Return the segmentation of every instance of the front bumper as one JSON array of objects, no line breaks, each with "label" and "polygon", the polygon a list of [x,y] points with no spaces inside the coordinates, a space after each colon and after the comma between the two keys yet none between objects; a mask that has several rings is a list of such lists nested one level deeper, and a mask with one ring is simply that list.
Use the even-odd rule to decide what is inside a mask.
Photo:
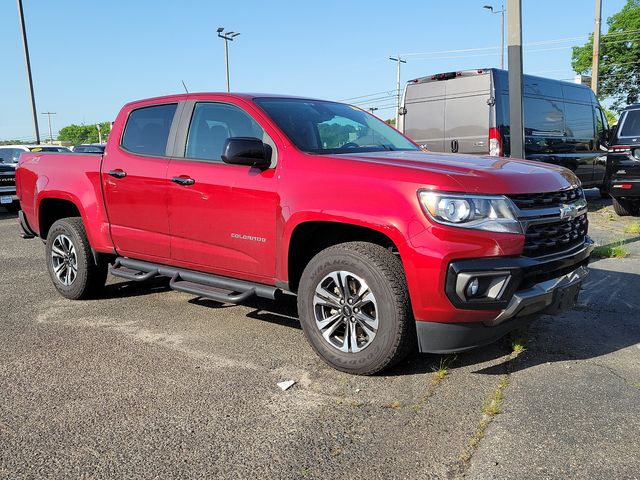
[{"label": "front bumper", "polygon": [[[571,308],[575,304],[583,280],[588,272],[587,265],[594,243],[587,237],[586,241],[578,248],[563,256],[557,256],[547,259],[534,259],[522,257],[474,259],[451,262],[447,278],[447,295],[456,307],[468,310],[491,310],[500,312],[493,318],[482,322],[461,323],[416,321],[419,351],[431,353],[450,353],[468,350],[493,342],[512,330],[528,323],[539,314],[556,314]],[[461,297],[472,278],[491,275],[504,280],[504,284],[488,288],[493,298],[472,300]]]}]

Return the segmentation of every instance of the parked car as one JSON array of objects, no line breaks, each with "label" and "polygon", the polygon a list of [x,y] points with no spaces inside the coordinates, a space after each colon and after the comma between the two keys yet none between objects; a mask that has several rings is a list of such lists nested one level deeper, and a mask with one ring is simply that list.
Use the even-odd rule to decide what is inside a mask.
[{"label": "parked car", "polygon": [[19,202],[16,193],[15,180],[16,174],[15,167],[11,165],[0,163],[0,207],[4,207],[10,212],[15,212],[19,210]]},{"label": "parked car", "polygon": [[81,144],[73,146],[72,150],[75,153],[96,153],[100,154],[104,153],[105,148],[105,144]]},{"label": "parked car", "polygon": [[587,234],[586,202],[577,177],[565,168],[511,159],[427,153],[381,120],[357,108],[335,102],[274,96],[203,93],[142,100],[124,106],[116,120],[103,155],[22,155],[18,171],[19,218],[26,238],[38,236],[46,242],[46,264],[55,288],[66,298],[79,299],[100,294],[110,265],[112,274],[136,282],[159,276],[169,277],[171,288],[225,303],[238,303],[255,296],[276,299],[284,292],[297,294],[300,320],[306,337],[319,356],[337,369],[356,374],[373,374],[399,361],[417,344],[421,352],[456,352],[487,344],[542,312],[553,313],[572,307],[579,292],[593,244]]},{"label": "parked car", "polygon": [[0,147],[0,207],[4,207],[11,212],[15,212],[19,210],[19,202],[16,194],[15,181],[15,171],[20,155],[25,152],[57,152],[68,153],[71,151],[65,147],[52,146],[48,145],[4,145]]},{"label": "parked car", "polygon": [[621,216],[632,215],[636,216],[640,215],[640,104],[634,104],[625,108],[612,135],[611,144],[607,159],[608,190],[613,200],[613,206],[616,213]]},{"label": "parked car", "polygon": [[[508,73],[499,69],[480,69],[436,74],[409,81],[404,91],[399,129],[419,144],[423,144],[431,151],[500,156],[510,156]],[[556,80],[524,75],[524,96],[525,158],[566,167],[576,174],[585,188],[597,187],[606,195],[604,186],[609,129],[606,117],[593,92],[587,86]]]}]

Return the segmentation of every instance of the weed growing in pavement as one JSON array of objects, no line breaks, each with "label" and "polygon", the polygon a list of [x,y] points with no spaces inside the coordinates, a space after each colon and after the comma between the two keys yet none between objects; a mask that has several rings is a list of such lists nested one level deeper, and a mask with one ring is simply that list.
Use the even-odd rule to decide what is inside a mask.
[{"label": "weed growing in pavement", "polygon": [[441,357],[439,363],[437,367],[432,367],[433,372],[432,373],[432,378],[435,383],[438,383],[444,379],[450,372],[450,366],[456,358],[455,356],[453,357]]},{"label": "weed growing in pavement", "polygon": [[505,375],[501,380],[497,387],[490,397],[483,406],[483,415],[474,433],[471,437],[466,447],[458,459],[460,465],[468,464],[480,441],[484,438],[485,432],[489,425],[492,421],[494,416],[500,413],[500,409],[503,399],[503,393],[509,384],[509,378]]},{"label": "weed growing in pavement", "polygon": [[522,339],[517,339],[512,342],[512,350],[515,354],[520,353],[525,350],[524,340]]},{"label": "weed growing in pavement", "polygon": [[623,240],[612,244],[595,247],[592,253],[593,258],[623,258],[629,255],[629,252],[625,249]]},{"label": "weed growing in pavement", "polygon": [[640,234],[640,222],[634,222],[626,227],[624,231],[627,234]]},{"label": "weed growing in pavement", "polygon": [[395,400],[389,403],[384,405],[383,404],[383,408],[387,408],[397,410],[402,408],[402,402]]},{"label": "weed growing in pavement", "polygon": [[490,416],[494,416],[501,413],[501,408],[503,400],[503,393],[509,383],[508,378],[504,377],[496,389],[492,394],[485,402],[483,406],[483,413]]}]

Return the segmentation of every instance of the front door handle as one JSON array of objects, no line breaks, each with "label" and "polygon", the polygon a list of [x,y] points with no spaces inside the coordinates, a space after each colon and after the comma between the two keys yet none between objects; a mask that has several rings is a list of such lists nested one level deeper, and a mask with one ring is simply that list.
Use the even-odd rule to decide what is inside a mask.
[{"label": "front door handle", "polygon": [[177,177],[172,177],[171,181],[177,184],[187,186],[195,184],[195,180],[192,178],[185,176],[179,176]]},{"label": "front door handle", "polygon": [[112,177],[120,179],[126,177],[127,173],[124,171],[120,169],[116,169],[108,172],[108,175],[112,176]]}]

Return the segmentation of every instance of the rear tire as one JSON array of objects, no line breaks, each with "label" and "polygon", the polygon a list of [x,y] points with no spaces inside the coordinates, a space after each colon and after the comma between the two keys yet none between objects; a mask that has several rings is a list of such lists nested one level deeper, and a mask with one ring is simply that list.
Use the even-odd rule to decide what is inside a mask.
[{"label": "rear tire", "polygon": [[621,199],[612,198],[612,202],[615,213],[621,216],[638,216],[640,211],[640,207],[638,204],[634,204],[627,200]]},{"label": "rear tire", "polygon": [[416,345],[415,325],[402,264],[399,258],[388,250],[378,245],[362,242],[350,242],[329,247],[313,257],[303,272],[298,293],[298,309],[304,334],[314,350],[329,365],[344,372],[361,375],[371,375],[391,366],[403,359]]},{"label": "rear tire", "polygon": [[95,263],[88,239],[81,218],[77,217],[70,217],[58,220],[51,227],[47,235],[46,248],[47,267],[54,286],[63,297],[70,299],[84,299],[96,296],[102,290],[105,285],[108,267],[107,263],[103,262]]}]

